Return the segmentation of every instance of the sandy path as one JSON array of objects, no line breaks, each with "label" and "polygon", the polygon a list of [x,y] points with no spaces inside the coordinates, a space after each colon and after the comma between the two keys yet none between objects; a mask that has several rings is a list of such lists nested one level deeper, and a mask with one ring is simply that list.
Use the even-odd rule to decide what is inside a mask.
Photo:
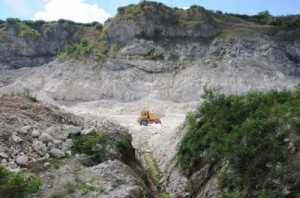
[{"label": "sandy path", "polygon": [[[143,148],[142,148],[145,143],[149,145],[149,147],[161,170],[163,172],[166,166],[170,159],[174,156],[175,152],[175,148],[179,140],[180,136],[176,134],[177,132],[176,128],[184,121],[185,117],[184,110],[187,105],[183,104],[181,105],[177,103],[172,109],[172,104],[168,104],[168,108],[174,111],[180,112],[180,114],[166,113],[166,117],[161,118],[162,124],[154,124],[146,126],[141,126],[136,120],[139,114],[139,105],[135,105],[131,103],[117,104],[119,103],[93,102],[89,102],[87,103],[83,103],[77,104],[73,106],[63,107],[67,110],[71,112],[76,114],[89,115],[95,116],[100,118],[105,117],[110,119],[129,129],[130,134],[132,135],[133,141],[132,143],[134,147],[141,156],[143,155]],[[162,109],[161,105],[157,105],[156,109]]]},{"label": "sandy path", "polygon": [[145,143],[148,144],[154,156],[162,171],[164,170],[166,165],[176,152],[175,150],[178,140],[179,142],[176,128],[183,122],[185,118],[185,114],[166,114],[166,117],[161,118],[162,124],[154,124],[146,126],[141,126],[136,120],[137,115],[111,115],[107,117],[117,121],[123,126],[127,127],[133,138],[133,145],[139,152],[143,152],[143,146]]}]

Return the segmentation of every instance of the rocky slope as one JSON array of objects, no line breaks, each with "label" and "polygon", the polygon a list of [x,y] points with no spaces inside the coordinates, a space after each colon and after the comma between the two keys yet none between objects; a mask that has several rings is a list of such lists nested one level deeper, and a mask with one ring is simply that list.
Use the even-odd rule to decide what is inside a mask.
[{"label": "rocky slope", "polygon": [[[25,173],[41,177],[42,185],[39,191],[35,193],[32,197],[47,197],[71,195],[76,197],[84,195],[88,197],[100,196],[103,197],[141,197],[146,194],[151,198],[154,194],[152,191],[142,167],[135,157],[134,149],[131,145],[131,137],[128,133],[127,129],[106,119],[99,120],[95,119],[85,119],[63,111],[54,106],[45,105],[31,102],[26,99],[18,97],[5,97],[0,99],[1,103],[0,120],[0,153],[1,165],[12,171]],[[94,136],[100,132],[105,134],[105,142],[93,145],[95,150],[101,152],[100,157],[96,158],[98,163],[93,163],[86,154],[76,154],[76,139],[72,138],[75,134],[80,138]],[[122,142],[121,147],[115,146],[118,142]],[[6,195],[0,193],[1,197],[6,197]],[[82,144],[87,146],[88,142]]]}]

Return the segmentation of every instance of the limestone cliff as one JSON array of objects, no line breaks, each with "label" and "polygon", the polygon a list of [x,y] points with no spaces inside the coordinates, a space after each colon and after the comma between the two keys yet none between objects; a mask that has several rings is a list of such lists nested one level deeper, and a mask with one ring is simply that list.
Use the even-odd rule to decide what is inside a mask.
[{"label": "limestone cliff", "polygon": [[[300,65],[300,27],[296,24],[291,27],[262,25],[258,23],[229,15],[212,13],[197,5],[186,10],[169,8],[157,3],[146,2],[136,5],[130,5],[120,9],[116,16],[106,22],[103,29],[89,24],[83,25],[68,21],[48,22],[32,22],[9,20],[1,23],[0,38],[1,42],[0,51],[2,55],[0,59],[1,69],[41,66],[33,72],[30,68],[18,71],[2,70],[0,77],[0,84],[3,94],[30,86],[35,91],[41,91],[55,100],[70,100],[85,101],[105,99],[111,99],[128,102],[141,99],[147,96],[160,100],[171,100],[177,102],[184,102],[197,101],[205,84],[216,87],[221,87],[225,93],[240,93],[252,90],[263,90],[273,88],[292,88],[299,83]],[[58,60],[50,62],[59,57],[63,57]]]},{"label": "limestone cliff", "polygon": [[21,21],[17,19],[10,18],[5,22],[0,22],[0,68],[11,68],[32,67],[39,66],[51,62],[56,58],[60,51],[63,51],[67,44],[76,42],[85,37],[89,34],[92,37],[99,33],[99,30],[90,24],[77,24],[71,21],[63,20],[56,22],[34,21]]}]

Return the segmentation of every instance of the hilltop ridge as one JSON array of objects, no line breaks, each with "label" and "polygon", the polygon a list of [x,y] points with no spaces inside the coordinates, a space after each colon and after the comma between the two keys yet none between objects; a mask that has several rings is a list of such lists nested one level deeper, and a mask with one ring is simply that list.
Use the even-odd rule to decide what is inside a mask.
[{"label": "hilltop ridge", "polygon": [[[133,58],[137,57],[142,59],[176,61],[180,58],[188,60],[210,55],[207,48],[217,39],[222,41],[233,38],[238,39],[242,37],[249,38],[256,38],[261,37],[271,41],[288,43],[297,45],[299,38],[299,29],[300,19],[299,15],[282,17],[264,16],[257,15],[253,16],[229,14],[224,14],[219,11],[215,12],[209,11],[200,6],[195,5],[187,9],[170,8],[160,3],[152,2],[142,2],[135,5],[133,4],[118,8],[118,12],[116,16],[107,20],[104,25],[97,22],[86,24],[78,23],[63,19],[56,22],[46,22],[41,20],[35,21],[22,21],[18,19],[10,18],[5,21],[0,21],[0,37],[1,45],[0,52],[4,55],[0,57],[0,68],[16,68],[38,66],[48,63],[59,57],[81,59],[86,59],[103,62],[109,58]],[[289,53],[287,56],[299,62],[299,57]],[[175,48],[177,44],[181,44],[180,48],[187,48],[184,50],[179,50]],[[191,44],[195,48],[194,53],[189,49]],[[136,43],[137,46],[132,46],[131,43]],[[142,46],[144,49],[138,48],[138,45]],[[292,50],[283,49],[288,52]]]}]

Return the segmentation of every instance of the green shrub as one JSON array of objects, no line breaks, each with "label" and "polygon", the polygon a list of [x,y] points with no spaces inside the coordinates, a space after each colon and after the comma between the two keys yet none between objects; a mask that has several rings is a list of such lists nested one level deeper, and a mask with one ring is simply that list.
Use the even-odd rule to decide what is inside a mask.
[{"label": "green shrub", "polygon": [[153,49],[154,50],[152,50],[145,56],[143,57],[147,60],[163,60],[164,58],[163,54],[161,53],[163,52],[158,52]]},{"label": "green shrub", "polygon": [[41,26],[47,22],[43,20],[35,20],[37,21],[33,21],[33,24],[37,26]]},{"label": "green shrub", "polygon": [[121,154],[122,158],[122,161],[126,162],[129,166],[132,163],[135,158],[135,151],[131,144],[131,136],[130,138],[125,136],[126,137],[124,137],[113,142],[113,145],[116,150],[117,151]]},{"label": "green shrub", "polygon": [[120,49],[120,44],[116,43],[113,43],[110,48],[110,52],[109,53],[111,57],[115,58],[117,54]]},{"label": "green shrub", "polygon": [[98,46],[99,51],[103,54],[107,54],[109,50],[109,42],[107,41],[101,41]]},{"label": "green shrub", "polygon": [[64,56],[62,57],[68,57],[76,59],[84,59],[85,57],[90,55],[92,51],[93,47],[89,42],[88,39],[84,38],[80,40],[80,42],[67,45],[62,55]]},{"label": "green shrub", "polygon": [[25,38],[39,38],[41,36],[39,32],[36,30],[32,28],[31,28],[26,24],[22,22],[20,22],[16,24],[18,24],[18,26],[19,36]]},{"label": "green shrub", "polygon": [[135,17],[142,14],[143,12],[141,8],[143,8],[139,5],[141,4],[133,5],[135,4],[130,4],[130,5],[122,7],[119,7],[118,9],[118,13],[121,14],[122,19],[127,20],[133,19]]},{"label": "green shrub", "polygon": [[[94,136],[79,136],[75,135],[71,136],[72,141],[73,139],[74,147],[75,151],[79,153],[83,153],[89,155],[91,160],[92,159],[95,162],[100,162],[102,161],[105,154],[105,150],[107,145],[107,138],[104,133],[98,133]],[[95,149],[96,144],[102,145],[101,146],[101,148]]]},{"label": "green shrub", "polygon": [[197,5],[192,5],[191,4],[190,9],[205,9],[201,6]]},{"label": "green shrub", "polygon": [[95,28],[100,30],[101,29],[103,28],[103,24],[100,23],[96,21],[92,22],[91,25],[95,27]]},{"label": "green shrub", "polygon": [[0,197],[5,198],[15,197],[16,198],[21,198],[26,197],[31,194],[37,191],[41,185],[41,183],[40,179],[33,178],[29,178],[17,173],[10,172],[0,165]]},{"label": "green shrub", "polygon": [[221,15],[223,14],[223,12],[219,10],[218,11],[217,9],[216,14]]},{"label": "green shrub", "polygon": [[21,22],[21,20],[17,18],[7,18],[6,21],[9,25],[18,24],[16,23]]},{"label": "green shrub", "polygon": [[173,16],[168,18],[164,17],[161,17],[160,21],[166,25],[178,25],[179,23],[179,19],[177,17]]},{"label": "green shrub", "polygon": [[292,19],[290,20],[284,20],[282,23],[283,26],[286,27],[293,27],[298,25],[299,23],[300,25],[300,21],[296,19]]},{"label": "green shrub", "polygon": [[18,92],[17,95],[25,98],[31,101],[32,102],[38,102],[38,101],[37,99],[35,94],[34,96],[32,90],[28,88],[24,88],[23,91]]},{"label": "green shrub", "polygon": [[256,15],[260,18],[265,18],[271,16],[270,12],[267,10],[260,12]]},{"label": "green shrub", "polygon": [[[254,92],[243,95],[229,95],[219,94],[214,91],[205,89],[204,100],[203,104],[199,106],[196,112],[188,114],[186,120],[188,131],[180,145],[177,158],[178,163],[185,174],[188,176],[199,170],[206,164],[215,164],[224,161],[228,161],[230,169],[234,172],[232,177],[228,172],[221,180],[222,185],[228,185],[233,189],[243,189],[245,194],[252,189],[256,189],[259,195],[264,195],[269,197],[278,193],[282,193],[280,185],[270,184],[270,181],[278,179],[286,185],[293,183],[300,186],[299,176],[294,174],[300,171],[300,163],[294,158],[292,153],[288,150],[288,146],[284,139],[288,138],[292,140],[295,145],[300,144],[300,138],[294,138],[300,135],[300,99],[296,94],[289,91],[270,91],[263,93]],[[276,168],[276,164],[282,164],[281,168]],[[269,190],[263,193],[262,189]],[[288,179],[284,181],[283,176]],[[295,164],[292,169],[291,164]]]},{"label": "green shrub", "polygon": [[49,38],[53,36],[54,30],[54,24],[52,23],[47,23],[43,25],[43,32],[45,36]]}]

